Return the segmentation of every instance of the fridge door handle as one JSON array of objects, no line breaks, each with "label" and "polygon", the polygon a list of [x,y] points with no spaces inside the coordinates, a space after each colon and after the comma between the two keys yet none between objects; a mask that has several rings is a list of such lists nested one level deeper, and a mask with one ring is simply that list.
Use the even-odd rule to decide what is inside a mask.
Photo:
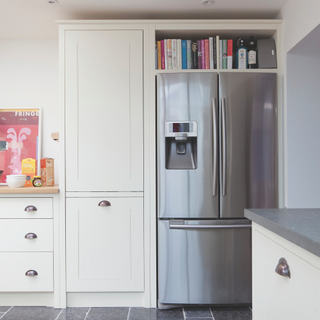
[{"label": "fridge door handle", "polygon": [[225,98],[223,98],[222,101],[222,146],[222,195],[225,196],[226,196],[226,174],[227,166],[226,147],[226,113],[225,102]]},{"label": "fridge door handle", "polygon": [[218,153],[217,149],[218,143],[217,123],[216,106],[216,99],[213,98],[212,101],[213,127],[213,196],[216,196],[217,194],[217,170],[218,162],[217,157]]},{"label": "fridge door handle", "polygon": [[251,224],[237,225],[197,225],[193,225],[177,224],[173,222],[170,222],[169,224],[169,228],[172,229],[214,229],[226,229],[245,228],[251,228]]}]

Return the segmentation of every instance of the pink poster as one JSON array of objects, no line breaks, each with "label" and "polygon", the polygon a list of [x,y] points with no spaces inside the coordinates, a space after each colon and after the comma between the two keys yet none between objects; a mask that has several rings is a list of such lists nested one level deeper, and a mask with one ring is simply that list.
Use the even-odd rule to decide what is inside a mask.
[{"label": "pink poster", "polygon": [[6,176],[12,174],[21,174],[21,161],[27,158],[38,159],[39,151],[40,112],[40,108],[21,109],[17,108],[17,109],[11,108],[13,109],[0,109],[0,184],[6,184]]}]

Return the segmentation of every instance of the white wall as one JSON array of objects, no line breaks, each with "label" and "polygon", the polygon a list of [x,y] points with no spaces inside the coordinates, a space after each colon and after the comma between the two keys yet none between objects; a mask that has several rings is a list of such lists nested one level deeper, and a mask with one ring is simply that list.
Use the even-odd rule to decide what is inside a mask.
[{"label": "white wall", "polygon": [[50,136],[52,132],[59,132],[59,124],[58,86],[59,76],[58,38],[36,39],[0,39],[0,108],[13,107],[41,107],[43,112],[42,157],[51,157],[55,159],[55,183],[59,183],[59,143],[52,140]]},{"label": "white wall", "polygon": [[308,34],[320,24],[320,0],[289,0],[276,18],[283,18],[283,56],[282,63],[283,67],[284,100],[285,166],[286,170],[285,175],[286,184],[285,205],[289,207],[320,207],[320,179],[319,152],[320,126],[316,124],[315,119],[320,119],[319,90],[316,86],[320,81],[320,59],[314,48],[310,48],[313,41],[320,43],[320,32],[315,32],[306,38]]}]

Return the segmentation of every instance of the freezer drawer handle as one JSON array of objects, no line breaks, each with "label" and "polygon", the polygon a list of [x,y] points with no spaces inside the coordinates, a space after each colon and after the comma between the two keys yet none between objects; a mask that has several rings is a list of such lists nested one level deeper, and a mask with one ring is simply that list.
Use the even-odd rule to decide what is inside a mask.
[{"label": "freezer drawer handle", "polygon": [[30,277],[37,276],[38,276],[38,275],[37,271],[33,270],[28,270],[25,274],[25,275]]},{"label": "freezer drawer handle", "polygon": [[251,225],[193,225],[175,224],[171,224],[170,222],[170,229],[225,229],[244,228],[251,228]]},{"label": "freezer drawer handle", "polygon": [[111,206],[111,203],[108,201],[104,200],[99,202],[98,206],[103,207]]},{"label": "freezer drawer handle", "polygon": [[36,239],[37,237],[38,236],[34,233],[28,233],[25,235],[25,239]]},{"label": "freezer drawer handle", "polygon": [[31,205],[27,206],[24,210],[24,211],[29,212],[36,212],[37,210],[37,208],[35,206]]},{"label": "freezer drawer handle", "polygon": [[289,265],[287,263],[286,259],[282,257],[283,258],[280,258],[277,266],[276,267],[275,272],[280,275],[286,277],[291,278],[291,275]]}]

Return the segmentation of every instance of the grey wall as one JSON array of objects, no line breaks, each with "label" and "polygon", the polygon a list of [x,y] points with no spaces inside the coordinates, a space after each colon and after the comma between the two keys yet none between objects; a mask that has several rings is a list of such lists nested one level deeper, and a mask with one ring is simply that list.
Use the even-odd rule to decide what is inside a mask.
[{"label": "grey wall", "polygon": [[299,208],[303,207],[310,208],[320,207],[320,24],[302,40],[288,52],[287,57],[287,206],[291,208],[295,207]]}]

